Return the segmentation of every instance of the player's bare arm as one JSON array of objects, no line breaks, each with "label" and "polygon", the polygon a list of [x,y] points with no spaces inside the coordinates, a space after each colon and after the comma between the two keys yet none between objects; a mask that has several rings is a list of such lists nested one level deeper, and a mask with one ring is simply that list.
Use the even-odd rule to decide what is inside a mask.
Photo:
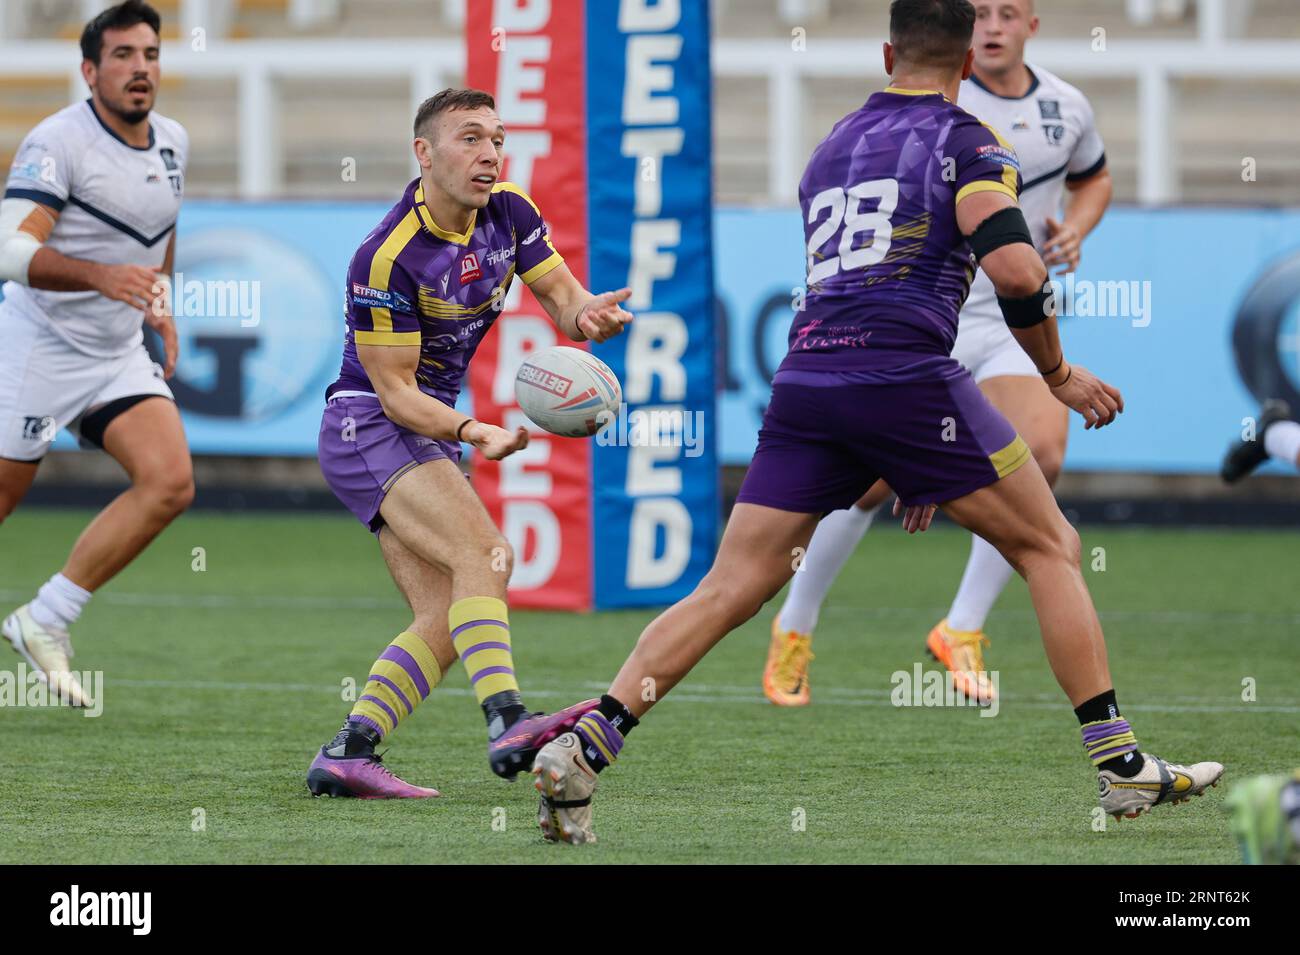
[{"label": "player's bare arm", "polygon": [[490,460],[499,460],[528,445],[528,432],[522,426],[513,432],[469,417],[420,390],[416,381],[420,355],[420,346],[357,345],[358,357],[376,391],[386,416],[400,426],[434,439],[447,441],[462,440],[476,447]]},{"label": "player's bare arm", "polygon": [[585,341],[604,342],[622,333],[624,327],[634,316],[620,307],[631,295],[630,287],[593,295],[573,275],[567,266],[562,264],[535,281],[529,287],[561,333],[572,341]]},{"label": "player's bare arm", "polygon": [[66,256],[45,245],[49,239],[59,218],[59,212],[48,206],[28,199],[9,198],[0,203],[0,270],[2,278],[10,279],[32,288],[54,291],[96,291],[108,298],[145,309],[153,297],[152,288],[158,277],[158,272],[145,266],[100,264]]},{"label": "player's bare arm", "polygon": [[1082,180],[1066,182],[1067,194],[1063,222],[1051,217],[1047,219],[1049,238],[1044,250],[1043,262],[1050,268],[1057,265],[1065,266],[1057,271],[1057,275],[1075,271],[1080,263],[1082,242],[1099,223],[1110,203],[1113,193],[1113,183],[1109,171],[1104,168],[1094,175]]},{"label": "player's bare arm", "polygon": [[[1081,366],[1072,366],[1066,360],[1060,343],[1055,313],[1044,289],[1048,279],[1047,267],[1034,249],[1020,215],[1021,238],[1006,237],[992,240],[991,247],[980,258],[980,264],[996,288],[1013,336],[1030,357],[1057,400],[1083,415],[1086,428],[1102,427],[1113,422],[1123,408],[1123,400],[1118,390],[1102,381]],[[996,192],[989,191],[972,194],[963,199],[956,208],[959,229],[971,240],[978,256],[985,245],[978,230],[993,228],[995,215],[1005,224],[1007,210],[1018,209],[1010,197]]]}]

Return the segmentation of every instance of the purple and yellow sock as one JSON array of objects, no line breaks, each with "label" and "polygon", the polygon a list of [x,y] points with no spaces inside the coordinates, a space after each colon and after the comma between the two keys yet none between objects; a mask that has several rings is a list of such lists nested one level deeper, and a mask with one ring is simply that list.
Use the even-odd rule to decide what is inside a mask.
[{"label": "purple and yellow sock", "polygon": [[410,714],[439,682],[442,674],[435,657],[423,639],[411,631],[404,631],[395,638],[373,665],[363,692],[349,715],[349,720],[359,722],[377,731],[382,737],[393,731],[404,717]]},{"label": "purple and yellow sock", "polygon": [[468,597],[451,604],[449,615],[452,642],[464,665],[480,706],[489,697],[502,692],[519,690],[513,665],[507,607],[503,600],[492,597]]},{"label": "purple and yellow sock", "polygon": [[1084,723],[1081,728],[1085,749],[1094,766],[1098,766],[1112,759],[1137,751],[1138,743],[1129,723],[1121,717]]},{"label": "purple and yellow sock", "polygon": [[596,772],[600,772],[614,762],[623,746],[625,736],[598,710],[592,710],[582,716],[575,726],[574,731],[582,742],[584,755],[591,766]]}]

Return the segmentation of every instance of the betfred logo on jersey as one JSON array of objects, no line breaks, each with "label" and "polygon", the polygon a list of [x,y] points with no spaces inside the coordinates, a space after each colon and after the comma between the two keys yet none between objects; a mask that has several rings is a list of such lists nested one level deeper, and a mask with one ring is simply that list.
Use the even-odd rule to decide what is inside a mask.
[{"label": "betfred logo on jersey", "polygon": [[982,158],[998,162],[1004,165],[1011,166],[1019,170],[1021,165],[1014,151],[998,144],[987,144],[977,147],[976,153]]},{"label": "betfred logo on jersey", "polygon": [[482,278],[483,274],[476,253],[469,251],[462,260],[460,282],[463,285]]},{"label": "betfred logo on jersey", "polygon": [[387,308],[407,312],[412,311],[409,299],[394,291],[377,289],[354,282],[351,287],[351,298],[353,304],[361,307],[380,308]]}]

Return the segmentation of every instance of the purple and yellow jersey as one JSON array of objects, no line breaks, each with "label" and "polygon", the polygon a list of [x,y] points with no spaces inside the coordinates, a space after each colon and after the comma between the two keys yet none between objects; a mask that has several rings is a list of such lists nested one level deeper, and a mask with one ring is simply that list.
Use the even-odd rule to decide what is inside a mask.
[{"label": "purple and yellow jersey", "polygon": [[1020,187],[1019,165],[1013,148],[996,132],[937,92],[891,88],[871,96],[862,108],[842,119],[813,153],[800,184],[800,202],[805,222],[808,268],[806,301],[791,326],[789,352],[781,367],[799,371],[864,373],[882,380],[903,380],[927,375],[925,356],[947,357],[955,339],[959,312],[977,268],[970,247],[956,224],[956,203],[972,193],[991,189],[1017,199]]},{"label": "purple and yellow jersey", "polygon": [[452,233],[438,226],[425,204],[419,179],[408,186],[401,199],[356,251],[348,271],[345,301],[347,330],[340,378],[327,389],[327,397],[339,391],[374,392],[373,387],[357,355],[356,345],[420,346],[417,386],[427,394],[454,406],[470,359],[501,310],[506,293],[516,275],[529,285],[564,262],[552,244],[547,226],[535,204],[522,189],[510,182],[497,182],[485,207],[475,211],[465,234]]}]

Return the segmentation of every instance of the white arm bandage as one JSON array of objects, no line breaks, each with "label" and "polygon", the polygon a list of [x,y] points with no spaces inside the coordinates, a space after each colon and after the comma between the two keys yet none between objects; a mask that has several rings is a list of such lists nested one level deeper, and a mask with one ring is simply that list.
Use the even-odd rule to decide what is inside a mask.
[{"label": "white arm bandage", "polygon": [[11,198],[0,201],[0,281],[11,280],[23,285],[28,285],[28,270],[33,257],[42,246],[42,242],[34,236],[20,228],[38,208],[36,203],[28,199]]}]

